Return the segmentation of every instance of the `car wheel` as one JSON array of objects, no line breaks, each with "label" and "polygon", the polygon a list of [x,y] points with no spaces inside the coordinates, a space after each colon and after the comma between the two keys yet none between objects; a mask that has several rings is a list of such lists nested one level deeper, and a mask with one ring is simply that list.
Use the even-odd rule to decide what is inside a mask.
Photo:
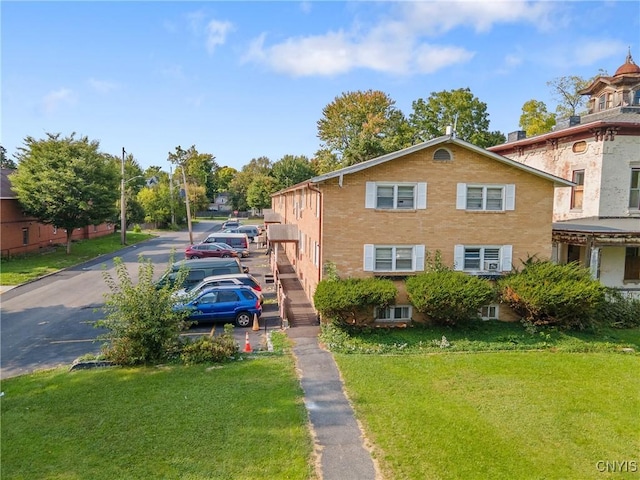
[{"label": "car wheel", "polygon": [[223,253],[222,258],[228,258],[231,256],[228,254],[224,254]]},{"label": "car wheel", "polygon": [[236,325],[239,327],[248,327],[252,321],[252,319],[249,313],[247,312],[240,312],[236,317]]}]

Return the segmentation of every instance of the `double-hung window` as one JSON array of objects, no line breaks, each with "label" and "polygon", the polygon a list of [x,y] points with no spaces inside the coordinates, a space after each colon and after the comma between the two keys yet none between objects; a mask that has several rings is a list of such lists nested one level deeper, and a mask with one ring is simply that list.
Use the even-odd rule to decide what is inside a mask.
[{"label": "double-hung window", "polygon": [[378,306],[375,310],[375,320],[381,322],[405,322],[411,320],[412,312],[412,307],[409,305],[394,305],[384,308]]},{"label": "double-hung window", "polygon": [[379,182],[366,182],[366,189],[365,208],[385,210],[405,210],[426,209],[426,195],[427,183],[401,183]]},{"label": "double-hung window", "polygon": [[457,195],[456,208],[471,211],[497,211],[514,210],[515,206],[515,185],[511,184],[505,185],[499,185],[487,184],[489,185],[459,183],[457,186]]},{"label": "double-hung window", "polygon": [[634,209],[640,209],[640,168],[633,168],[631,172],[631,182],[629,200],[629,208]]},{"label": "double-hung window", "polygon": [[626,247],[625,257],[624,278],[625,281],[640,281],[640,247]]},{"label": "double-hung window", "polygon": [[577,185],[572,188],[571,209],[581,209],[583,205],[584,183],[584,170],[577,170],[573,172],[573,176],[572,181]]},{"label": "double-hung window", "polygon": [[454,253],[454,260],[455,270],[473,272],[493,273],[511,270],[512,254],[512,245],[492,246],[478,246],[456,245]]},{"label": "double-hung window", "polygon": [[420,271],[424,270],[424,262],[425,250],[424,245],[378,245],[366,244],[364,247],[364,271],[387,272],[407,272]]}]

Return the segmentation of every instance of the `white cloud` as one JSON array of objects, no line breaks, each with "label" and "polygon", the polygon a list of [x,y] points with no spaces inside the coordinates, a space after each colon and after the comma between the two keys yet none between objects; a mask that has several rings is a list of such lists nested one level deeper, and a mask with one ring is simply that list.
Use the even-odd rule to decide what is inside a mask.
[{"label": "white cloud", "polygon": [[108,81],[98,80],[91,77],[88,81],[91,88],[100,93],[105,94],[110,92],[118,88],[117,84]]},{"label": "white cloud", "polygon": [[70,105],[75,103],[76,100],[74,92],[71,90],[66,88],[63,88],[50,92],[43,97],[42,102],[42,107],[45,113],[49,114],[53,113],[62,105],[66,104]]},{"label": "white cloud", "polygon": [[207,38],[206,41],[206,47],[208,52],[212,54],[217,46],[225,43],[227,35],[233,30],[233,25],[227,21],[221,22],[216,20],[212,20],[207,24],[206,31]]},{"label": "white cloud", "polygon": [[354,69],[361,68],[398,75],[421,73],[433,73],[449,66],[470,61],[476,53],[458,45],[439,45],[435,42],[424,43],[424,37],[434,38],[460,27],[472,28],[475,32],[481,34],[490,30],[496,24],[528,23],[540,29],[549,28],[553,2],[500,1],[468,0],[460,2],[439,1],[417,2],[402,2],[395,4],[386,17],[378,19],[376,24],[367,29],[359,22],[353,24],[350,29],[329,32],[322,35],[293,37],[272,45],[266,45],[266,34],[262,35],[254,40],[243,60],[263,64],[276,71],[296,76],[333,75],[346,73]]}]

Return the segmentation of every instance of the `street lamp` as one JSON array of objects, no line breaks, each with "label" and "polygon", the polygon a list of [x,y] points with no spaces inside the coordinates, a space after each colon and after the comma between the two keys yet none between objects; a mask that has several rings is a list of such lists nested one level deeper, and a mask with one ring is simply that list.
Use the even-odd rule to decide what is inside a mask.
[{"label": "street lamp", "polygon": [[120,203],[121,225],[121,243],[123,246],[126,245],[126,210],[125,187],[125,149],[123,146],[122,151],[121,174],[121,198]]}]

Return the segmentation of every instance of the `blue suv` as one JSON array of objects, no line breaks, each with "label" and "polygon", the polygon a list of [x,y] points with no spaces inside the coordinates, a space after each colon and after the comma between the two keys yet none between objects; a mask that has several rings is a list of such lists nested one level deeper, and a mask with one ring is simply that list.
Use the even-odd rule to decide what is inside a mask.
[{"label": "blue suv", "polygon": [[184,299],[173,308],[178,309],[187,309],[191,311],[189,319],[201,323],[206,322],[233,321],[237,327],[247,327],[252,324],[254,315],[260,317],[262,310],[259,298],[250,287],[237,285],[226,285],[203,289],[192,296]]}]

